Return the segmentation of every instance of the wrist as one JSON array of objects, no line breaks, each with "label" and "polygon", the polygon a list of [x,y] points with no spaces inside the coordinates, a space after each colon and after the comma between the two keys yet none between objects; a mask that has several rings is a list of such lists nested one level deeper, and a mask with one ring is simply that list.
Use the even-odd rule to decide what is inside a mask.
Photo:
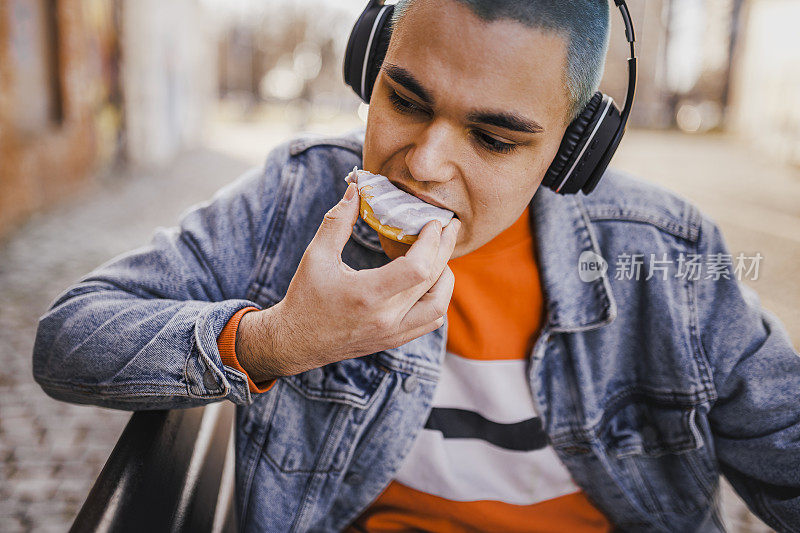
[{"label": "wrist", "polygon": [[280,356],[283,351],[279,346],[280,331],[279,322],[276,318],[279,312],[278,305],[259,311],[250,312],[243,315],[239,323],[236,335],[235,352],[240,365],[255,383],[262,383],[288,374],[283,371]]}]

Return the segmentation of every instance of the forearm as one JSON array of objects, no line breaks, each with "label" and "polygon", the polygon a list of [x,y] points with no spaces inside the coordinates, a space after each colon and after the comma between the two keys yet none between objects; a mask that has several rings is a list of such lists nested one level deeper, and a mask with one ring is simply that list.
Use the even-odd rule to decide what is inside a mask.
[{"label": "forearm", "polygon": [[164,409],[193,406],[225,398],[242,405],[251,401],[246,375],[222,364],[216,339],[227,322],[241,308],[258,305],[246,299],[264,251],[283,166],[288,156],[287,149],[273,151],[266,166],[246,173],[206,201],[185,212],[176,227],[158,228],[149,244],[116,257],[93,271],[58,299],[40,320],[33,356],[34,376],[48,394],[60,400],[125,409]]},{"label": "forearm", "polygon": [[222,364],[216,344],[217,335],[230,317],[239,309],[253,303],[243,300],[209,302],[193,300],[145,299],[99,282],[86,282],[77,285],[40,319],[33,355],[34,376],[47,393],[60,400],[131,410],[192,407],[226,398],[240,404],[250,401],[245,378],[229,370]]}]

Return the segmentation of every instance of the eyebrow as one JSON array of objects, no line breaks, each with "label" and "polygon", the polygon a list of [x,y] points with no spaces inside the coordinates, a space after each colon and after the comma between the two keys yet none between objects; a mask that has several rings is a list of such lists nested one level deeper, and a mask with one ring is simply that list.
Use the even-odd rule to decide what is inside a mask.
[{"label": "eyebrow", "polygon": [[401,85],[418,96],[426,104],[431,105],[435,102],[432,96],[413,75],[411,72],[404,68],[390,63],[385,63],[382,67],[384,71],[392,80]]},{"label": "eyebrow", "polygon": [[[536,134],[545,131],[540,124],[517,113],[485,111],[474,111],[467,114],[467,119],[472,122],[490,125],[513,131]],[[434,99],[428,90],[424,88],[411,72],[404,68],[390,63],[384,63],[382,69],[391,79],[413,93],[428,105],[433,105]]]},{"label": "eyebrow", "polygon": [[469,121],[498,127],[519,132],[536,134],[545,131],[537,122],[516,113],[500,112],[479,111],[470,113],[467,116]]}]

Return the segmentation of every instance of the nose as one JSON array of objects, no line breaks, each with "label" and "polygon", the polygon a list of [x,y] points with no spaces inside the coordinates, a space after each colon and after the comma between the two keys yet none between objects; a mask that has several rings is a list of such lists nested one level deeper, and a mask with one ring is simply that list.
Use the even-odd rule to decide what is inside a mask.
[{"label": "nose", "polygon": [[457,167],[453,158],[458,151],[457,140],[457,133],[454,127],[441,118],[427,124],[417,136],[405,156],[405,162],[408,169],[415,180],[420,181],[445,182],[451,180],[456,175]]}]

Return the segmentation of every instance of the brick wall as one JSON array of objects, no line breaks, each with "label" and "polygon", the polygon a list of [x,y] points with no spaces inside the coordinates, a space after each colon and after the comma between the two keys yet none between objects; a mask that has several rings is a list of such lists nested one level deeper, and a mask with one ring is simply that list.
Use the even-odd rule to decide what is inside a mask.
[{"label": "brick wall", "polygon": [[[30,214],[74,193],[87,180],[97,152],[90,103],[86,89],[86,72],[87,53],[80,0],[11,0],[0,3],[0,239],[27,218]],[[50,86],[37,90],[25,84],[43,77],[36,72],[49,76],[42,81]],[[34,31],[19,32],[19,28],[27,28]],[[44,116],[39,109],[42,105],[45,109]]]}]

